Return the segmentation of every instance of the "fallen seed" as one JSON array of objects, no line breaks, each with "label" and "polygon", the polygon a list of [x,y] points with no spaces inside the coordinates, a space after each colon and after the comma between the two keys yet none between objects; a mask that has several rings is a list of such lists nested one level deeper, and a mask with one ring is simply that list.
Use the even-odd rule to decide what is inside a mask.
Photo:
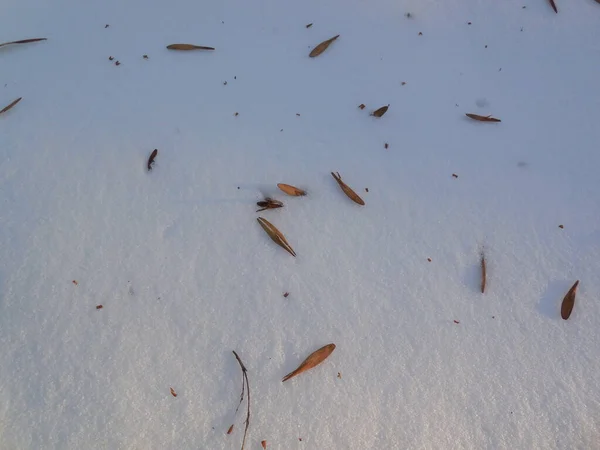
[{"label": "fallen seed", "polygon": [[173,397],[177,397],[177,394],[171,386],[170,388],[170,392]]},{"label": "fallen seed", "polygon": [[232,424],[227,431],[227,433],[228,435],[232,433],[234,426],[234,424]]},{"label": "fallen seed", "polygon": [[103,305],[97,305],[96,308],[98,310],[103,308]]}]

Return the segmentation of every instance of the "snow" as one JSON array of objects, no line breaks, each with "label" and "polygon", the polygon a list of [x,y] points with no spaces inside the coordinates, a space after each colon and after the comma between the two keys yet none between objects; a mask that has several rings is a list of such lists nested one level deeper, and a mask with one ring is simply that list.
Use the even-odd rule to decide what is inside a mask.
[{"label": "snow", "polygon": [[[45,42],[0,48],[0,108],[22,95],[23,100],[0,118],[0,448],[10,449],[239,449],[245,421],[244,405],[234,417],[241,390],[241,371],[231,351],[236,350],[249,371],[251,414],[247,448],[303,449],[595,449],[600,441],[600,308],[599,97],[600,44],[597,38],[600,7],[595,1],[557,2],[558,15],[545,0],[514,2],[361,1],[155,2],[4,1],[0,42],[46,36]],[[285,383],[280,381],[313,351],[330,342],[338,346],[325,362]],[[271,241],[255,220],[262,215],[282,232],[298,255],[295,259]],[[581,284],[570,320],[560,319],[560,300],[578,278]],[[349,201],[329,173],[334,171],[367,202],[363,208]],[[173,42],[213,46],[215,52],[175,52],[164,48]],[[284,202],[284,208],[256,213],[256,203],[268,194]],[[485,251],[489,279],[485,294],[479,292],[479,253]],[[310,48],[339,33],[340,37],[320,57],[308,58]],[[288,197],[275,184],[284,182],[308,190],[307,197]],[[464,113],[493,114],[500,124],[473,122]],[[391,109],[380,119],[369,117],[369,112],[388,103]],[[154,148],[159,150],[152,173],[144,167]]]}]

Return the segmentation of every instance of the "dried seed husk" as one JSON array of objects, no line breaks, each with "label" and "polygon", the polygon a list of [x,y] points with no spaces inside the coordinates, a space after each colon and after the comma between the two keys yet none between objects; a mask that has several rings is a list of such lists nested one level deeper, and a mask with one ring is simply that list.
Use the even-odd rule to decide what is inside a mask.
[{"label": "dried seed husk", "polygon": [[215,50],[215,48],[211,47],[194,45],[190,44],[171,44],[166,47],[167,49],[174,50],[182,50],[186,51],[189,50]]},{"label": "dried seed husk", "polygon": [[[306,25],[306,28],[308,28],[312,27],[313,23],[310,23]],[[600,1],[600,0],[597,0],[599,1]]]},{"label": "dried seed husk", "polygon": [[303,196],[307,195],[305,191],[293,186],[286,184],[280,183],[276,185],[279,186],[277,187],[285,193],[291,196]]},{"label": "dried seed husk", "polygon": [[156,148],[151,154],[148,161],[147,166],[148,171],[150,171],[152,170],[152,166],[157,155],[158,151]]},{"label": "dried seed husk", "polygon": [[29,39],[13,41],[0,44],[0,48],[1,47],[14,44],[23,44],[41,41],[47,40],[47,38],[32,38],[34,39]]},{"label": "dried seed husk", "polygon": [[22,97],[19,97],[1,110],[0,109],[0,114],[4,113],[8,111],[14,107],[15,105],[21,101]]},{"label": "dried seed husk", "polygon": [[310,52],[309,57],[314,57],[318,56],[324,52],[330,45],[331,43],[337,39],[340,35],[339,34],[329,39],[324,41],[319,44]]},{"label": "dried seed husk", "polygon": [[[556,13],[558,13],[558,11],[555,3],[554,0],[549,0],[549,2],[551,6],[555,12]],[[597,1],[599,0],[595,0]]]},{"label": "dried seed husk", "polygon": [[335,174],[332,171],[331,174],[338,183],[341,188],[346,195],[352,200],[356,203],[364,207],[365,203],[349,186],[347,186],[341,179],[341,177],[339,173]]},{"label": "dried seed husk", "polygon": [[317,350],[308,356],[300,365],[297,369],[285,376],[281,381],[284,382],[294,377],[299,374],[316,366],[325,360],[333,352],[336,347],[336,344],[331,343]]},{"label": "dried seed husk", "polygon": [[232,424],[227,431],[227,433],[228,435],[232,433],[234,426],[234,424]]},{"label": "dried seed husk", "polygon": [[482,253],[481,258],[481,291],[482,295],[485,291],[486,283],[486,262],[485,257]]},{"label": "dried seed husk", "polygon": [[467,113],[466,112],[466,116],[474,120],[486,122],[501,122],[501,120],[496,118],[491,117],[491,115],[487,116],[483,116],[475,114]]},{"label": "dried seed husk", "polygon": [[297,255],[289,244],[284,236],[275,226],[265,219],[260,217],[256,219],[264,230],[274,242],[283,248],[294,257]]},{"label": "dried seed husk", "polygon": [[562,319],[567,320],[570,316],[572,312],[574,306],[577,288],[578,288],[579,280],[577,280],[567,293],[564,298],[562,302],[561,309],[561,315]]},{"label": "dried seed husk", "polygon": [[267,449],[267,442],[266,440],[262,440],[261,443],[262,448],[265,450]]},{"label": "dried seed husk", "polygon": [[170,388],[170,392],[173,397],[177,397],[177,393],[175,391],[171,386]]},{"label": "dried seed husk", "polygon": [[269,209],[273,209],[280,208],[284,206],[282,202],[269,198],[267,198],[263,201],[261,201],[257,202],[257,206],[259,206],[262,208],[256,211],[257,212],[258,212]]}]

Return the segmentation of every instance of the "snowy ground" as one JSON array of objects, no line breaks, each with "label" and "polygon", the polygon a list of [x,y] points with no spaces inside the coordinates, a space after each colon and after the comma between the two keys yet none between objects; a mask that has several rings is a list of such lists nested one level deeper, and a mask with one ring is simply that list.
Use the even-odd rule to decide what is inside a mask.
[{"label": "snowy ground", "polygon": [[[232,351],[237,351],[250,372],[251,412],[247,449],[259,449],[263,439],[270,449],[598,449],[600,445],[600,185],[599,4],[591,0],[557,1],[558,15],[545,0],[486,2],[315,0],[301,2],[228,0],[220,2],[74,1],[4,0],[0,8],[0,42],[46,36],[46,42],[0,48],[0,108],[22,95],[23,101],[0,117],[0,443],[1,449],[240,449],[245,415],[235,413],[242,377]],[[265,193],[285,202],[285,208],[260,213],[283,232],[298,255],[295,259],[271,241],[256,222],[256,203]],[[280,380],[312,351],[332,341],[338,347],[323,364],[285,383]],[[561,298],[577,278],[581,281],[573,314],[567,322],[559,317]],[[329,172],[336,171],[367,203],[362,208],[346,198]],[[214,46],[215,52],[173,52],[164,46],[177,42]],[[483,247],[488,261],[487,293],[479,293],[479,253]],[[336,34],[342,35],[321,57],[308,58],[310,48]],[[287,197],[276,188],[281,181],[307,189],[307,197]],[[464,113],[491,114],[503,120],[498,125],[471,121]],[[160,149],[153,172],[144,166],[152,149]],[[383,118],[369,117],[370,110],[391,104]]]}]

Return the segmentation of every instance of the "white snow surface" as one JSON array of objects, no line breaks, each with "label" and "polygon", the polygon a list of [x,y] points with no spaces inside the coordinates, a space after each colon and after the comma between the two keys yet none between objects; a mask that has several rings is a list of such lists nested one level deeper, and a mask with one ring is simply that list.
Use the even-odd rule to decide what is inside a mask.
[{"label": "white snow surface", "polygon": [[[0,42],[46,36],[48,41],[0,48],[0,108],[22,95],[23,101],[0,117],[0,449],[239,449],[242,441],[246,404],[235,414],[243,377],[231,350],[236,351],[249,370],[251,416],[246,449],[303,449],[600,449],[600,87],[600,5],[593,0],[557,1],[558,15],[545,0],[502,1],[383,0],[164,2],[149,1],[4,0],[0,8]],[[313,350],[332,342],[338,347],[324,363],[282,384],[281,378],[300,364]],[[297,253],[296,259],[272,242],[255,219],[262,215],[280,229]],[[562,298],[576,280],[581,280],[573,313],[567,322],[559,317]],[[330,174],[333,170],[367,202],[363,208],[348,200]],[[176,52],[164,48],[173,42],[215,46],[215,52]],[[489,278],[485,294],[479,291],[479,253],[485,251]],[[255,213],[264,194],[285,202],[285,208]],[[310,48],[339,33],[340,37],[320,57],[308,58]],[[308,190],[307,197],[288,197],[275,184],[288,183]],[[493,114],[502,123],[482,123],[468,119],[464,113]],[[159,150],[153,172],[146,171],[147,158],[155,147]],[[378,120],[368,113],[389,103],[389,111]]]}]

